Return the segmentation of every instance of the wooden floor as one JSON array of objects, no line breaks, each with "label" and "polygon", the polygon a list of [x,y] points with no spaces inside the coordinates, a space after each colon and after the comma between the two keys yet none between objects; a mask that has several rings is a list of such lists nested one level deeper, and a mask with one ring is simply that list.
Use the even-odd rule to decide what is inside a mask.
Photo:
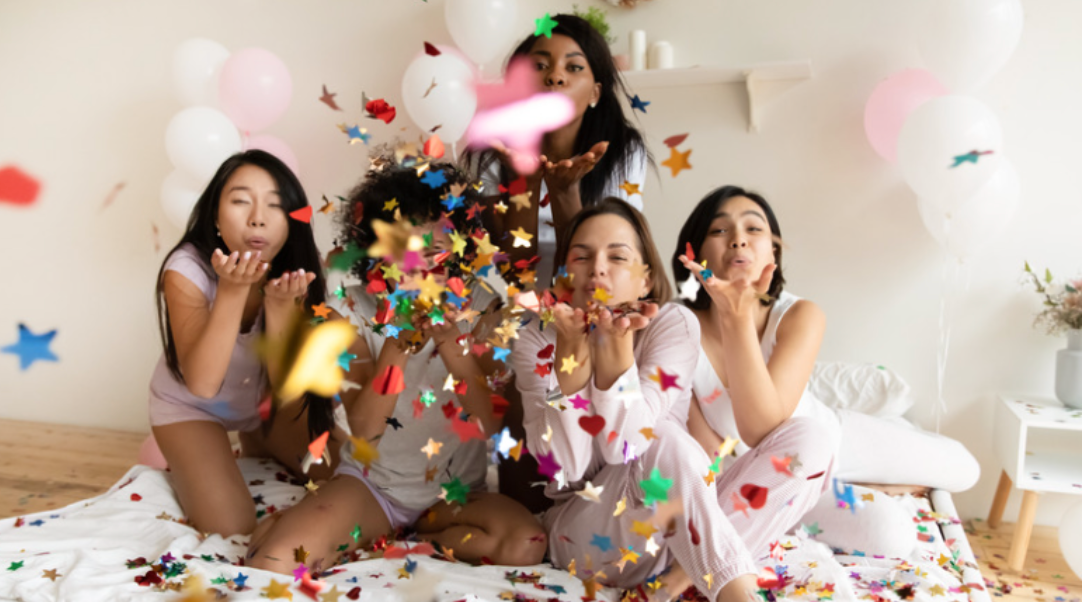
[{"label": "wooden floor", "polygon": [[0,518],[54,509],[103,493],[136,463],[140,446],[147,434],[6,420],[0,420]]},{"label": "wooden floor", "polygon": [[[0,420],[0,518],[59,508],[83,499],[101,494],[117,481],[137,460],[139,447],[147,434],[4,420]],[[1082,580],[1070,570],[1059,551],[1057,531],[1054,527],[1035,526],[1023,573],[1013,573],[1005,565],[1014,525],[1005,523],[993,530],[981,519],[966,522],[966,530],[983,575],[994,583],[991,593],[996,601],[1069,602],[1082,600]]]}]

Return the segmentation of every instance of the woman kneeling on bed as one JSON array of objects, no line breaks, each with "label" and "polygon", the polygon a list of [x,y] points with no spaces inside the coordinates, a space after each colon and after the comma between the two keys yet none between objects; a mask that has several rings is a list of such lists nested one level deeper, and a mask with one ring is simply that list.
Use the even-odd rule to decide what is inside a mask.
[{"label": "woman kneeling on bed", "polygon": [[[308,205],[301,183],[284,163],[264,151],[252,150],[232,156],[224,162],[198,200],[181,241],[168,254],[159,273],[157,289],[160,325],[164,351],[150,383],[149,415],[154,436],[170,468],[172,484],[190,524],[204,532],[228,535],[250,533],[256,524],[256,506],[234,458],[228,433],[239,430],[242,456],[274,457],[298,477],[302,477],[301,460],[312,435],[332,431],[331,440],[345,440],[335,429],[330,399],[309,396],[298,414],[281,412],[264,423],[259,405],[277,376],[272,367],[266,369],[253,348],[258,337],[279,340],[308,307],[323,304],[325,292],[319,254],[309,224],[288,218],[288,213]],[[308,474],[319,479],[320,467]]]},{"label": "woman kneeling on bed", "polygon": [[501,421],[490,384],[501,363],[477,351],[501,325],[498,300],[471,273],[484,272],[497,251],[481,228],[475,205],[478,196],[466,175],[447,164],[432,163],[424,173],[386,158],[350,194],[341,215],[341,242],[368,254],[351,268],[364,284],[347,288],[345,299],[331,302],[337,312],[331,319],[350,318],[362,334],[347,353],[355,355],[346,378],[358,386],[342,393],[351,433],[335,476],[293,507],[261,523],[251,540],[248,565],[289,574],[301,563],[314,572],[331,567],[340,557],[403,528],[411,528],[461,561],[530,566],[541,561],[547,544],[540,524],[523,506],[504,496],[484,491],[487,463],[486,438],[499,430]]},{"label": "woman kneeling on bed", "polygon": [[766,554],[767,545],[799,522],[817,526],[819,540],[841,549],[895,557],[906,557],[918,541],[912,518],[888,496],[868,488],[845,484],[853,481],[933,486],[958,491],[972,486],[980,472],[975,459],[956,441],[851,411],[830,409],[808,392],[808,384],[825,330],[825,315],[815,304],[783,291],[781,231],[774,213],[763,197],[732,185],[714,190],[701,201],[682,228],[672,264],[674,276],[702,331],[688,426],[695,438],[724,464],[720,487],[735,486],[740,493],[718,498],[753,553]]}]

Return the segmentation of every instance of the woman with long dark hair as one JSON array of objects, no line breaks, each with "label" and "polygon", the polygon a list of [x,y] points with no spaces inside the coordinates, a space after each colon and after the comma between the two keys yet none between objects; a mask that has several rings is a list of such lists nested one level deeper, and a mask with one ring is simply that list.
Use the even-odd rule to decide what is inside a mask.
[{"label": "woman with long dark hair", "polygon": [[[261,420],[260,403],[281,378],[273,361],[267,370],[253,348],[257,339],[264,335],[271,345],[286,338],[296,321],[326,300],[319,253],[309,224],[290,218],[289,213],[309,205],[302,186],[286,164],[264,151],[252,150],[232,156],[223,163],[197,201],[181,241],[166,255],[156,285],[163,353],[151,380],[149,410],[153,434],[170,468],[173,486],[190,523],[202,531],[226,535],[251,533],[256,523],[255,505],[234,458],[227,433],[239,430],[243,455],[272,456],[301,477],[300,463],[311,436],[335,429],[330,399],[308,396],[295,418],[307,413],[308,437],[301,421],[289,419],[293,409],[279,413],[270,425]],[[324,465],[309,473],[313,478],[332,467]]]},{"label": "woman with long dark hair", "polygon": [[525,177],[524,191],[511,186],[519,177],[506,162],[500,152],[470,153],[469,161],[485,184],[485,196],[495,195],[503,185],[505,206],[513,193],[529,193],[529,209],[510,208],[504,212],[486,211],[492,232],[509,232],[521,227],[537,241],[536,247],[516,249],[506,245],[523,260],[538,255],[537,281],[542,287],[547,286],[553,272],[553,257],[561,230],[579,210],[610,196],[622,198],[637,208],[642,209],[641,191],[650,159],[642,134],[624,115],[622,99],[626,97],[625,88],[606,41],[586,20],[573,15],[560,14],[553,17],[557,23],[550,37],[531,35],[521,42],[512,54],[510,61],[527,60],[536,68],[539,86],[543,90],[565,94],[575,103],[575,117],[566,125],[545,135],[542,142],[541,169]]}]

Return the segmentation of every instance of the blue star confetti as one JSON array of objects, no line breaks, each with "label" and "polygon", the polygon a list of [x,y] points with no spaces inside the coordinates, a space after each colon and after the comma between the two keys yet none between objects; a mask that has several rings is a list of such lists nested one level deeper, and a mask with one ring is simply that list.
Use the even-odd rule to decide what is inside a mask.
[{"label": "blue star confetti", "polygon": [[20,359],[20,370],[25,371],[36,361],[49,361],[58,362],[58,357],[48,348],[58,331],[54,330],[38,335],[33,334],[23,323],[18,324],[19,332],[19,339],[17,343],[0,348],[1,352],[18,355]]}]

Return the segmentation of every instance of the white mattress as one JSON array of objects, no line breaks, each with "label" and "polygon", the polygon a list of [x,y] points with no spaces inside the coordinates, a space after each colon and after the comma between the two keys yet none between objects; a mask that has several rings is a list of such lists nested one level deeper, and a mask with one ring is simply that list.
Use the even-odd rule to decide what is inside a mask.
[{"label": "white mattress", "polygon": [[[165,473],[137,465],[105,494],[56,511],[0,520],[0,599],[33,601],[172,600],[180,598],[166,587],[177,587],[195,574],[233,600],[265,599],[272,580],[284,585],[291,600],[309,600],[292,577],[233,565],[245,554],[247,538],[200,537],[195,530],[176,520],[182,514]],[[780,562],[765,557],[759,564],[789,576],[786,585],[770,595],[780,600],[909,600],[987,602],[988,596],[948,494],[936,491],[932,498],[943,517],[924,517],[928,535],[910,559],[900,560],[834,555],[825,544],[791,535],[782,540],[791,547]],[[342,602],[352,590],[360,600],[433,600],[446,601],[557,600],[579,602],[586,593],[580,580],[547,564],[526,568],[487,566],[477,567],[414,555],[404,559],[375,558],[336,567],[337,572],[323,577],[325,590],[336,587]],[[247,481],[263,481],[251,490],[265,502],[256,508],[280,510],[300,500],[305,489],[277,480],[278,466],[265,460],[243,459],[239,463]],[[930,509],[928,500],[907,498],[915,518]],[[597,600],[618,601],[621,592],[606,588],[597,593]],[[139,585],[149,571],[160,577],[160,584]],[[410,579],[400,578],[400,569],[411,563]]]}]

